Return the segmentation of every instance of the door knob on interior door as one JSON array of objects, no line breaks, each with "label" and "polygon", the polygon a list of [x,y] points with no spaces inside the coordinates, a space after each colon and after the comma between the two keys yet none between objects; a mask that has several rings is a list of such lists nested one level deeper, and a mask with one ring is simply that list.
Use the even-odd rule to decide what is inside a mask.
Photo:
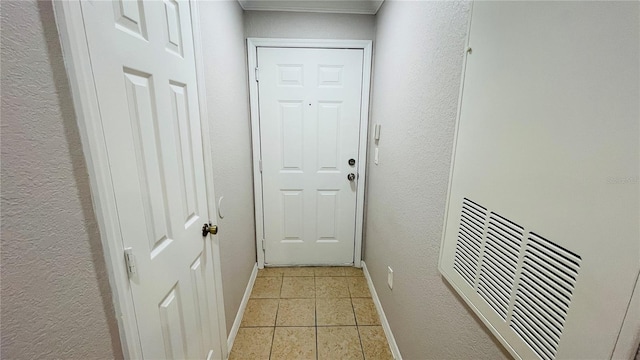
[{"label": "door knob on interior door", "polygon": [[354,181],[355,177],[355,174],[354,173],[350,173],[347,175],[347,179],[350,181]]},{"label": "door knob on interior door", "polygon": [[210,223],[205,223],[202,228],[202,236],[206,236],[209,234],[211,234],[216,235],[218,231],[218,227],[217,225],[213,225]]}]

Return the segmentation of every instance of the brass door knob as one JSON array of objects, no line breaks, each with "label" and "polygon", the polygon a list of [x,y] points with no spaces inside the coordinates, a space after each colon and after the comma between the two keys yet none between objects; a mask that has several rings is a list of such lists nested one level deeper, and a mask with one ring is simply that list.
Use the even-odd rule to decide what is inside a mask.
[{"label": "brass door knob", "polygon": [[202,228],[202,236],[206,236],[209,234],[211,234],[216,235],[218,232],[218,227],[217,225],[213,225],[210,223],[205,223]]}]

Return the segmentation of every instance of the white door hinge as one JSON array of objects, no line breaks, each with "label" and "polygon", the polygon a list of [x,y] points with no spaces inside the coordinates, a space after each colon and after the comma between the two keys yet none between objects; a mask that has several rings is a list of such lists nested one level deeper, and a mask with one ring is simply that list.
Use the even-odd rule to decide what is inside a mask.
[{"label": "white door hinge", "polygon": [[125,248],[124,251],[125,263],[128,276],[130,278],[136,275],[137,273],[137,269],[135,259],[132,248]]},{"label": "white door hinge", "polygon": [[259,160],[259,170],[261,174],[263,171],[263,169],[262,160]]},{"label": "white door hinge", "polygon": [[255,69],[255,76],[256,82],[259,82],[259,70],[257,66]]},{"label": "white door hinge", "polygon": [[262,248],[263,252],[264,252],[266,248],[265,247],[265,240],[263,237],[262,242]]}]

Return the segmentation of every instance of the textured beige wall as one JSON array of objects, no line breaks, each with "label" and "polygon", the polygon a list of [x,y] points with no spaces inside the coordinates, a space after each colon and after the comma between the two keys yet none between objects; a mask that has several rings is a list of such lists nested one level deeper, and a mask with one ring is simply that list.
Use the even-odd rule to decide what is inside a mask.
[{"label": "textured beige wall", "polygon": [[201,27],[205,64],[205,75],[212,146],[216,199],[225,196],[221,207],[225,219],[218,219],[220,248],[226,323],[228,332],[234,321],[256,260],[251,134],[250,124],[246,59],[244,35],[243,11],[236,1],[210,1],[200,3]]},{"label": "textured beige wall", "polygon": [[371,40],[375,37],[375,15],[367,15],[336,14],[320,13],[307,13],[264,11],[245,11],[245,36],[250,37],[276,38],[346,39]]},{"label": "textured beige wall", "polygon": [[94,359],[121,358],[122,354],[102,248],[91,200],[86,166],[82,150],[51,3],[47,1],[2,1],[1,6],[1,170],[1,298],[1,358],[6,359]]},{"label": "textured beige wall", "polygon": [[[371,123],[383,124],[379,144],[380,164],[376,166],[370,157],[368,179],[365,261],[404,359],[503,359],[509,356],[442,278],[437,269],[460,83],[470,6],[465,2],[424,1],[418,2],[386,0],[377,16],[377,23]],[[392,292],[386,284],[387,266],[394,268],[394,287]]]}]

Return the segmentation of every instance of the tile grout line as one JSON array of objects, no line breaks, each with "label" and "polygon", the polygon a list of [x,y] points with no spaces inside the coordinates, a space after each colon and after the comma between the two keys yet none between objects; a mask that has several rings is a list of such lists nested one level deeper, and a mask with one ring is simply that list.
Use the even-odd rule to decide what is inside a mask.
[{"label": "tile grout line", "polygon": [[314,312],[315,316],[314,318],[315,328],[314,326],[316,345],[316,360],[319,360],[319,353],[318,334],[318,328],[317,307],[317,290],[316,283],[315,278],[316,280],[315,273],[315,269],[314,272]]},{"label": "tile grout line", "polygon": [[[343,327],[352,327],[356,326],[363,327],[379,327],[379,325],[317,325],[319,326],[311,325],[281,325],[276,327],[285,328],[302,328],[317,327],[322,328]],[[243,327],[243,329],[250,328],[254,329],[255,328],[264,328],[275,327],[273,326],[258,325],[254,326],[247,326]]]},{"label": "tile grout line", "polygon": [[271,359],[271,356],[273,351],[273,347],[275,339],[276,328],[277,324],[277,318],[279,310],[281,295],[282,288],[283,284],[283,278],[281,278],[279,295],[278,296],[278,305],[276,311],[276,317],[274,320],[274,324],[273,331],[272,340],[270,348],[269,360]]},{"label": "tile grout line", "polygon": [[359,327],[358,320],[356,314],[355,307],[353,303],[353,297],[350,298],[350,299],[352,306],[352,308],[356,325],[356,330],[360,344],[360,348],[363,360],[364,358],[365,360],[364,348],[361,335],[359,331]]},{"label": "tile grout line", "polygon": [[[315,333],[316,356],[316,360],[320,359],[319,352],[319,342],[318,331],[320,327],[343,327],[347,325],[332,325],[320,326],[318,322],[317,300],[318,302],[317,281],[317,277],[338,277],[347,280],[350,278],[358,278],[358,275],[350,276],[345,271],[342,276],[336,275],[318,276],[314,270],[313,275],[308,277],[313,277],[313,287],[314,295],[312,298],[314,301],[314,325],[312,325]],[[273,328],[274,329],[269,355],[269,359],[271,359],[273,355],[275,339],[275,333],[278,327],[301,327],[292,325],[288,326],[278,326],[277,319],[283,314],[279,314],[282,297],[283,286],[285,277],[283,273],[280,277],[279,275],[280,281],[279,295],[276,299],[278,300]],[[354,328],[358,333],[358,338],[360,345],[361,355],[364,360],[364,348],[361,335],[359,332],[359,322],[356,315],[355,306],[353,301],[354,297],[354,294],[350,285],[351,282],[347,281],[348,296],[343,299],[348,298],[351,304],[355,324]],[[249,327],[259,328],[263,326],[251,326]],[[262,298],[259,300],[266,300],[269,298]],[[293,297],[290,299],[297,299],[297,297]],[[336,299],[341,298],[339,295]],[[307,298],[299,298],[303,300]],[[367,293],[371,296],[370,292]],[[327,298],[332,298],[331,296]]]}]

